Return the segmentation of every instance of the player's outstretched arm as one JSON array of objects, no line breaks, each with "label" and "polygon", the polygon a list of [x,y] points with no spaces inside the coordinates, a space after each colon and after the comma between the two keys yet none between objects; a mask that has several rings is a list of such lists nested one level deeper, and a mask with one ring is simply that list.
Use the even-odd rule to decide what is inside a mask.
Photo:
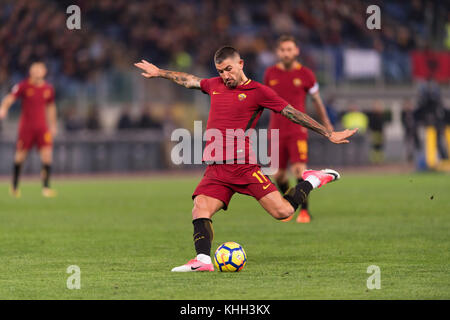
[{"label": "player's outstretched arm", "polygon": [[301,125],[326,137],[332,142],[338,144],[346,143],[350,142],[346,139],[356,133],[357,129],[349,130],[347,129],[343,131],[337,132],[329,130],[313,119],[306,114],[299,111],[290,105],[289,105],[281,111],[281,114],[288,118],[293,122]]},{"label": "player's outstretched arm", "polygon": [[8,94],[2,101],[0,105],[0,120],[6,118],[9,109],[15,101],[16,99],[13,94]]},{"label": "player's outstretched arm", "polygon": [[140,60],[142,61],[134,64],[134,65],[144,71],[142,75],[147,78],[164,78],[172,81],[180,85],[190,89],[200,89],[200,82],[202,79],[193,75],[187,73],[165,70],[159,68],[145,60]]}]

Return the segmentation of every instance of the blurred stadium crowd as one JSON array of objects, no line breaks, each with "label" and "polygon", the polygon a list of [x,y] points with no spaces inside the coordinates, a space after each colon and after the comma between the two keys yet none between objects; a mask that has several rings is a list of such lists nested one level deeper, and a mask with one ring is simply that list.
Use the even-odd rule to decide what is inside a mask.
[{"label": "blurred stadium crowd", "polygon": [[[122,106],[112,126],[117,129],[149,129],[162,130],[166,122],[174,122],[179,126],[189,127],[190,120],[202,118],[197,109],[182,112],[174,106],[169,113],[157,110],[158,101],[151,106],[143,99],[137,103],[142,110],[133,113],[129,106],[134,97],[113,96],[136,88],[125,81],[120,72],[130,73],[132,62],[145,58],[162,67],[191,72],[203,76],[216,76],[212,58],[215,50],[225,44],[231,44],[238,48],[246,63],[246,72],[251,78],[261,81],[265,68],[277,61],[273,49],[276,39],[283,34],[292,34],[297,38],[301,48],[301,61],[316,72],[320,83],[326,87],[328,79],[321,71],[326,68],[334,83],[345,82],[344,58],[345,50],[352,49],[371,50],[381,57],[381,76],[385,82],[411,86],[414,78],[412,53],[417,50],[450,50],[450,3],[446,1],[403,0],[302,0],[270,1],[206,0],[153,0],[149,1],[105,0],[92,1],[88,0],[0,0],[0,93],[5,94],[16,83],[25,77],[30,63],[37,60],[45,61],[49,70],[49,80],[56,88],[58,106],[62,107],[63,128],[69,133],[83,129],[100,130],[102,126],[99,98],[107,82],[111,104]],[[380,107],[380,101],[375,101],[362,120],[370,130],[379,130],[391,117],[389,108]],[[344,116],[360,110],[351,101],[344,110],[335,111],[331,96],[327,101],[327,108],[335,125],[345,127],[348,120]],[[74,3],[82,9],[81,30],[69,30],[66,26],[66,8]],[[367,7],[372,4],[380,5],[382,25],[381,30],[370,30],[366,27]],[[81,100],[81,87],[91,99],[84,100],[83,116],[75,102]],[[417,108],[419,101],[404,100],[402,107],[406,110]],[[330,58],[326,64],[320,57],[324,55]],[[186,101],[177,92],[177,101]],[[68,104],[58,103],[68,99]]]},{"label": "blurred stadium crowd", "polygon": [[[415,0],[406,2],[400,0],[384,1],[337,0],[265,1],[154,0],[149,1],[105,0],[94,1],[1,0],[0,23],[0,50],[0,84],[22,77],[31,61],[44,60],[50,64],[52,78],[67,81],[88,80],[97,72],[110,68],[123,66],[125,62],[142,57],[150,57],[155,64],[165,66],[172,65],[186,69],[194,64],[211,67],[211,57],[216,49],[225,43],[233,43],[247,59],[247,72],[254,77],[260,74],[261,67],[273,62],[273,57],[270,53],[276,37],[286,33],[295,35],[304,49],[311,47],[332,50],[338,61],[342,47],[373,48],[382,53],[387,62],[386,69],[387,76],[399,80],[411,79],[410,68],[404,55],[413,49],[434,46],[450,49],[450,44],[444,33],[444,25],[449,23],[449,4],[444,1],[431,1]],[[382,9],[383,28],[377,33],[366,28],[366,7],[371,4],[379,4]],[[74,31],[67,29],[65,8],[73,3],[79,5],[82,13],[82,29]]]}]

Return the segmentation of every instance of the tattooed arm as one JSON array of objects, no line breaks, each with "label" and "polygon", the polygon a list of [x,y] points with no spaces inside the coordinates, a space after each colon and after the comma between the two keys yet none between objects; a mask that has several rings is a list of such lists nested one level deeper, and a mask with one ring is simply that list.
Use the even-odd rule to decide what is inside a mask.
[{"label": "tattooed arm", "polygon": [[181,72],[172,71],[160,69],[154,65],[150,63],[145,60],[141,60],[143,61],[133,64],[144,71],[142,75],[147,78],[153,78],[158,77],[167,79],[172,81],[179,85],[183,86],[190,89],[200,89],[200,82],[202,79],[193,75],[187,73]]},{"label": "tattooed arm", "polygon": [[303,126],[320,134],[324,136],[334,143],[340,144],[350,142],[345,138],[351,137],[358,129],[349,130],[347,129],[343,131],[337,132],[329,130],[310,117],[306,114],[299,111],[290,105],[287,105],[281,112],[281,114],[293,122]]},{"label": "tattooed arm", "polygon": [[167,70],[161,70],[160,68],[160,77],[171,80],[172,81],[180,85],[190,89],[200,89],[200,82],[202,79],[193,75],[182,72],[171,71]]},{"label": "tattooed arm", "polygon": [[293,122],[301,125],[322,135],[328,138],[331,135],[332,131],[328,130],[323,126],[313,119],[306,114],[299,111],[290,105],[289,105],[283,109],[281,113],[283,115]]}]

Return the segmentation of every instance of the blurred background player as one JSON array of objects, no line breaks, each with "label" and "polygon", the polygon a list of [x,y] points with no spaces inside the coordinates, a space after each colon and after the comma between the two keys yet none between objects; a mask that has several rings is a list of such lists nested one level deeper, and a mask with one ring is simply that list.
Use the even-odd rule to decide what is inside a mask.
[{"label": "blurred background player", "polygon": [[[314,74],[310,69],[304,66],[297,61],[300,51],[294,37],[286,35],[280,37],[277,43],[276,53],[279,61],[277,64],[267,68],[264,77],[264,84],[271,88],[294,107],[301,112],[307,112],[305,107],[307,94],[311,95],[315,109],[325,127],[332,133],[334,129],[328,117],[326,110],[319,93],[319,87]],[[308,145],[307,141],[308,137],[307,129],[301,126],[295,124],[285,117],[272,111],[270,120],[269,129],[279,129],[279,168],[274,178],[278,187],[283,195],[289,188],[289,181],[287,169],[289,161],[292,171],[296,178],[298,183],[302,180],[302,175],[306,168],[308,157]],[[300,212],[296,220],[299,223],[309,223],[311,219],[308,209],[308,200],[302,204]],[[284,221],[290,221],[294,215],[292,215]]]},{"label": "blurred background player", "polygon": [[10,108],[17,99],[21,99],[21,114],[18,132],[18,137],[14,161],[13,176],[12,184],[10,190],[12,197],[20,197],[20,191],[18,187],[21,169],[29,151],[35,144],[39,150],[42,166],[42,178],[43,184],[42,195],[45,197],[53,197],[57,194],[50,187],[50,178],[52,159],[52,138],[57,134],[57,121],[54,88],[44,80],[48,70],[43,62],[33,62],[29,69],[29,77],[13,87],[12,92],[7,95],[2,101],[0,107],[0,120],[4,119],[7,115]]},{"label": "blurred background player", "polygon": [[372,110],[367,113],[368,123],[368,127],[370,131],[371,149],[370,155],[370,159],[371,163],[376,164],[380,164],[384,162],[384,147],[385,145],[384,128],[389,121],[391,121],[391,116],[389,111],[385,109],[384,104],[382,100],[375,100]]},{"label": "blurred background player", "polygon": [[407,161],[412,163],[416,157],[416,153],[421,150],[421,144],[418,133],[418,128],[417,124],[418,120],[417,112],[411,99],[404,99],[402,107],[401,119],[404,132],[404,142],[406,150],[406,157]]}]

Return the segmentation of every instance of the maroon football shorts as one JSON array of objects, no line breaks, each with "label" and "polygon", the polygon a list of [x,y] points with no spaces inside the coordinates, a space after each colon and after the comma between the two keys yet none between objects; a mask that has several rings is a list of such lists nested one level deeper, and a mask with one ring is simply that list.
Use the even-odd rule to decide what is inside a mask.
[{"label": "maroon football shorts", "polygon": [[219,200],[224,203],[224,210],[226,210],[231,199],[235,192],[251,196],[258,200],[270,193],[278,190],[275,185],[271,182],[270,178],[262,173],[260,165],[250,164],[213,164],[207,166],[204,176],[193,193],[192,200],[198,195],[205,195]]},{"label": "maroon football shorts", "polygon": [[35,144],[38,149],[49,146],[52,146],[52,136],[50,132],[45,128],[40,129],[23,129],[19,130],[18,138],[16,146],[17,150],[30,150]]}]

